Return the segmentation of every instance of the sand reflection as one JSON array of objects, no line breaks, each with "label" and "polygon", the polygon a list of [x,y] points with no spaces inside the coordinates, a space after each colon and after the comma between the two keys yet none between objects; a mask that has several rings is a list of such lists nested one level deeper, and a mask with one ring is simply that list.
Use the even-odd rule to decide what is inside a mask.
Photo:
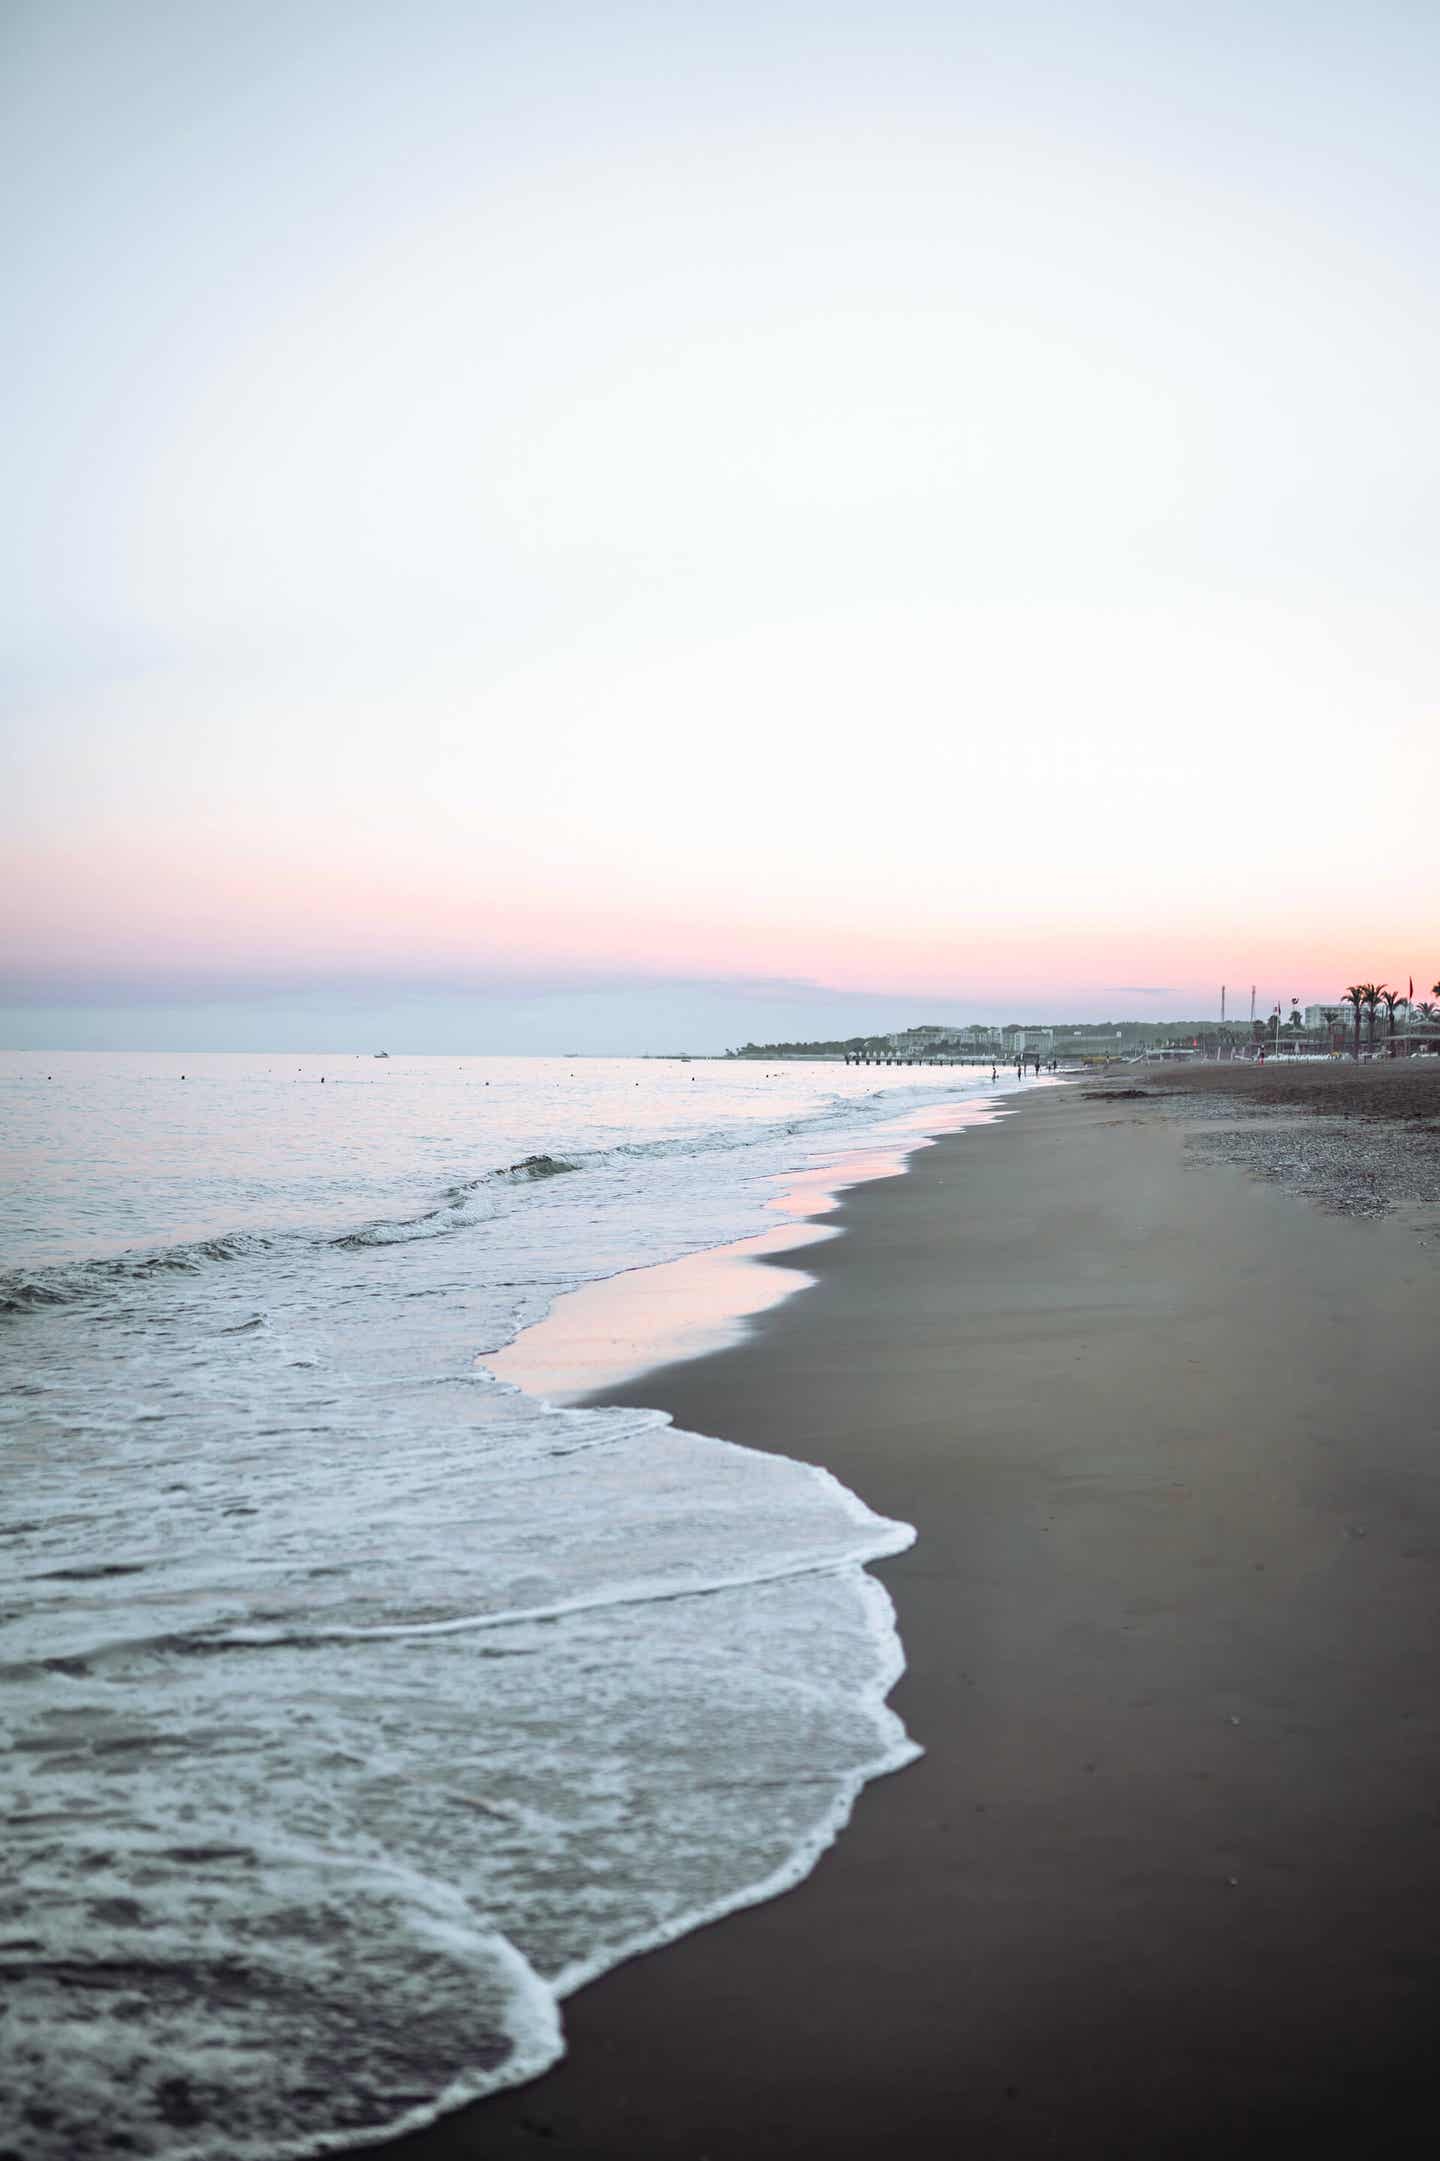
[{"label": "sand reflection", "polygon": [[785,1220],[750,1238],[588,1284],[559,1298],[546,1317],[481,1362],[498,1377],[552,1403],[567,1405],[614,1392],[659,1366],[717,1351],[743,1339],[754,1319],[813,1281],[802,1267],[763,1265],[840,1233],[821,1220],[853,1185],[902,1173],[909,1155],[941,1131],[987,1122],[997,1114],[992,1105],[978,1102],[937,1113],[933,1105],[891,1131],[884,1141],[807,1172],[785,1174],[782,1191],[767,1205]]}]

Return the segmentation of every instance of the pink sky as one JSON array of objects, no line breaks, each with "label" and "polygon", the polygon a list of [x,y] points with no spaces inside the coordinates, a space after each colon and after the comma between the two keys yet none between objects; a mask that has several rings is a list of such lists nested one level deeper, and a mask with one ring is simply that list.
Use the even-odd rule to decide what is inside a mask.
[{"label": "pink sky", "polygon": [[820,16],[739,7],[516,18],[498,41],[487,9],[300,22],[262,7],[206,24],[45,15],[24,46],[10,155],[43,215],[16,235],[16,306],[31,329],[11,388],[15,554],[6,567],[6,1001],[216,995],[272,984],[799,983],[916,1001],[954,1013],[1215,1011],[1219,995],[1330,998],[1355,976],[1440,976],[1434,835],[1440,657],[1434,505],[1440,460],[1426,352],[1440,337],[1434,238],[1418,210],[1433,174],[1435,27],[1404,12],[1303,23],[1225,3],[1180,42],[1156,19],[1093,22],[1062,8],[966,10],[904,0],[857,47]]},{"label": "pink sky", "polygon": [[829,989],[905,995],[972,1015],[1012,1009],[1152,1014],[1159,1008],[1189,1015],[1216,1012],[1224,981],[1232,1014],[1246,1008],[1252,981],[1265,1009],[1278,998],[1329,999],[1356,977],[1381,976],[1402,987],[1413,972],[1422,997],[1440,968],[1440,948],[1430,927],[1416,919],[1407,937],[1371,902],[1345,932],[1310,929],[1278,880],[1262,869],[1203,924],[1157,916],[1143,867],[1133,871],[1120,925],[1077,884],[1053,922],[1035,920],[1054,903],[1050,880],[978,879],[971,868],[955,873],[949,908],[879,921],[838,882],[832,897],[742,887],[727,919],[703,891],[660,911],[633,894],[634,879],[597,870],[589,903],[577,888],[551,895],[540,880],[511,893],[477,866],[468,878],[438,878],[424,865],[305,865],[161,852],[132,838],[77,860],[59,892],[44,854],[19,865],[21,960],[29,989],[148,985],[309,982],[354,986],[411,979],[420,987],[658,979],[808,982]]}]

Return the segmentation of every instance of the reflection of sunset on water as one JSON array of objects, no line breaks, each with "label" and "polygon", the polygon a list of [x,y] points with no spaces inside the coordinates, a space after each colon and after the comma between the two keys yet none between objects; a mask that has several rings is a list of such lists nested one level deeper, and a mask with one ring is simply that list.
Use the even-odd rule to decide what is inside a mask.
[{"label": "reflection of sunset on water", "polygon": [[846,1154],[839,1162],[783,1177],[783,1191],[766,1205],[790,1221],[743,1240],[591,1283],[556,1300],[547,1315],[482,1364],[498,1378],[554,1403],[567,1404],[612,1393],[662,1365],[710,1353],[742,1340],[750,1323],[812,1281],[801,1266],[784,1258],[840,1233],[817,1219],[833,1210],[848,1187],[903,1173],[910,1152],[929,1145],[928,1137],[990,1122],[998,1112],[983,1100],[921,1113],[897,1122],[889,1138]]}]

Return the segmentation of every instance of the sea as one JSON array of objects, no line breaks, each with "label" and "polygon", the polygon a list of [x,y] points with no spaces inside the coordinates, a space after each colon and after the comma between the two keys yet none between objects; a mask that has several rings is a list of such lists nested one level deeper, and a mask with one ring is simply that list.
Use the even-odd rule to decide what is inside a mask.
[{"label": "sea", "polygon": [[[918,1753],[886,1699],[904,1664],[889,1597],[865,1565],[913,1540],[816,1465],[675,1428],[660,1411],[555,1400],[506,1376],[529,1331],[586,1287],[627,1279],[639,1364],[677,1355],[657,1290],[669,1265],[792,1226],[950,1127],[996,1118],[1019,1083],[967,1070],[728,1060],[93,1053],[0,1053],[0,1789],[7,1863],[0,1882],[0,2154],[38,2161],[124,2156],[268,2161],[362,2147],[540,2072],[562,2053],[565,1997],[624,1958],[797,1883],[843,1828],[860,1787]],[[712,1314],[706,1341],[747,1324]]]}]

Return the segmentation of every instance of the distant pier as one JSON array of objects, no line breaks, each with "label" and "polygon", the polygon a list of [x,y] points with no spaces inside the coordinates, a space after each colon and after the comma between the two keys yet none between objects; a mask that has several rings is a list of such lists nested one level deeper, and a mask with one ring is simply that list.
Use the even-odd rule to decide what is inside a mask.
[{"label": "distant pier", "polygon": [[920,1056],[897,1053],[848,1052],[843,1054],[843,1062],[848,1066],[945,1067],[1006,1062],[1006,1053],[985,1054],[967,1058],[955,1056]]}]

